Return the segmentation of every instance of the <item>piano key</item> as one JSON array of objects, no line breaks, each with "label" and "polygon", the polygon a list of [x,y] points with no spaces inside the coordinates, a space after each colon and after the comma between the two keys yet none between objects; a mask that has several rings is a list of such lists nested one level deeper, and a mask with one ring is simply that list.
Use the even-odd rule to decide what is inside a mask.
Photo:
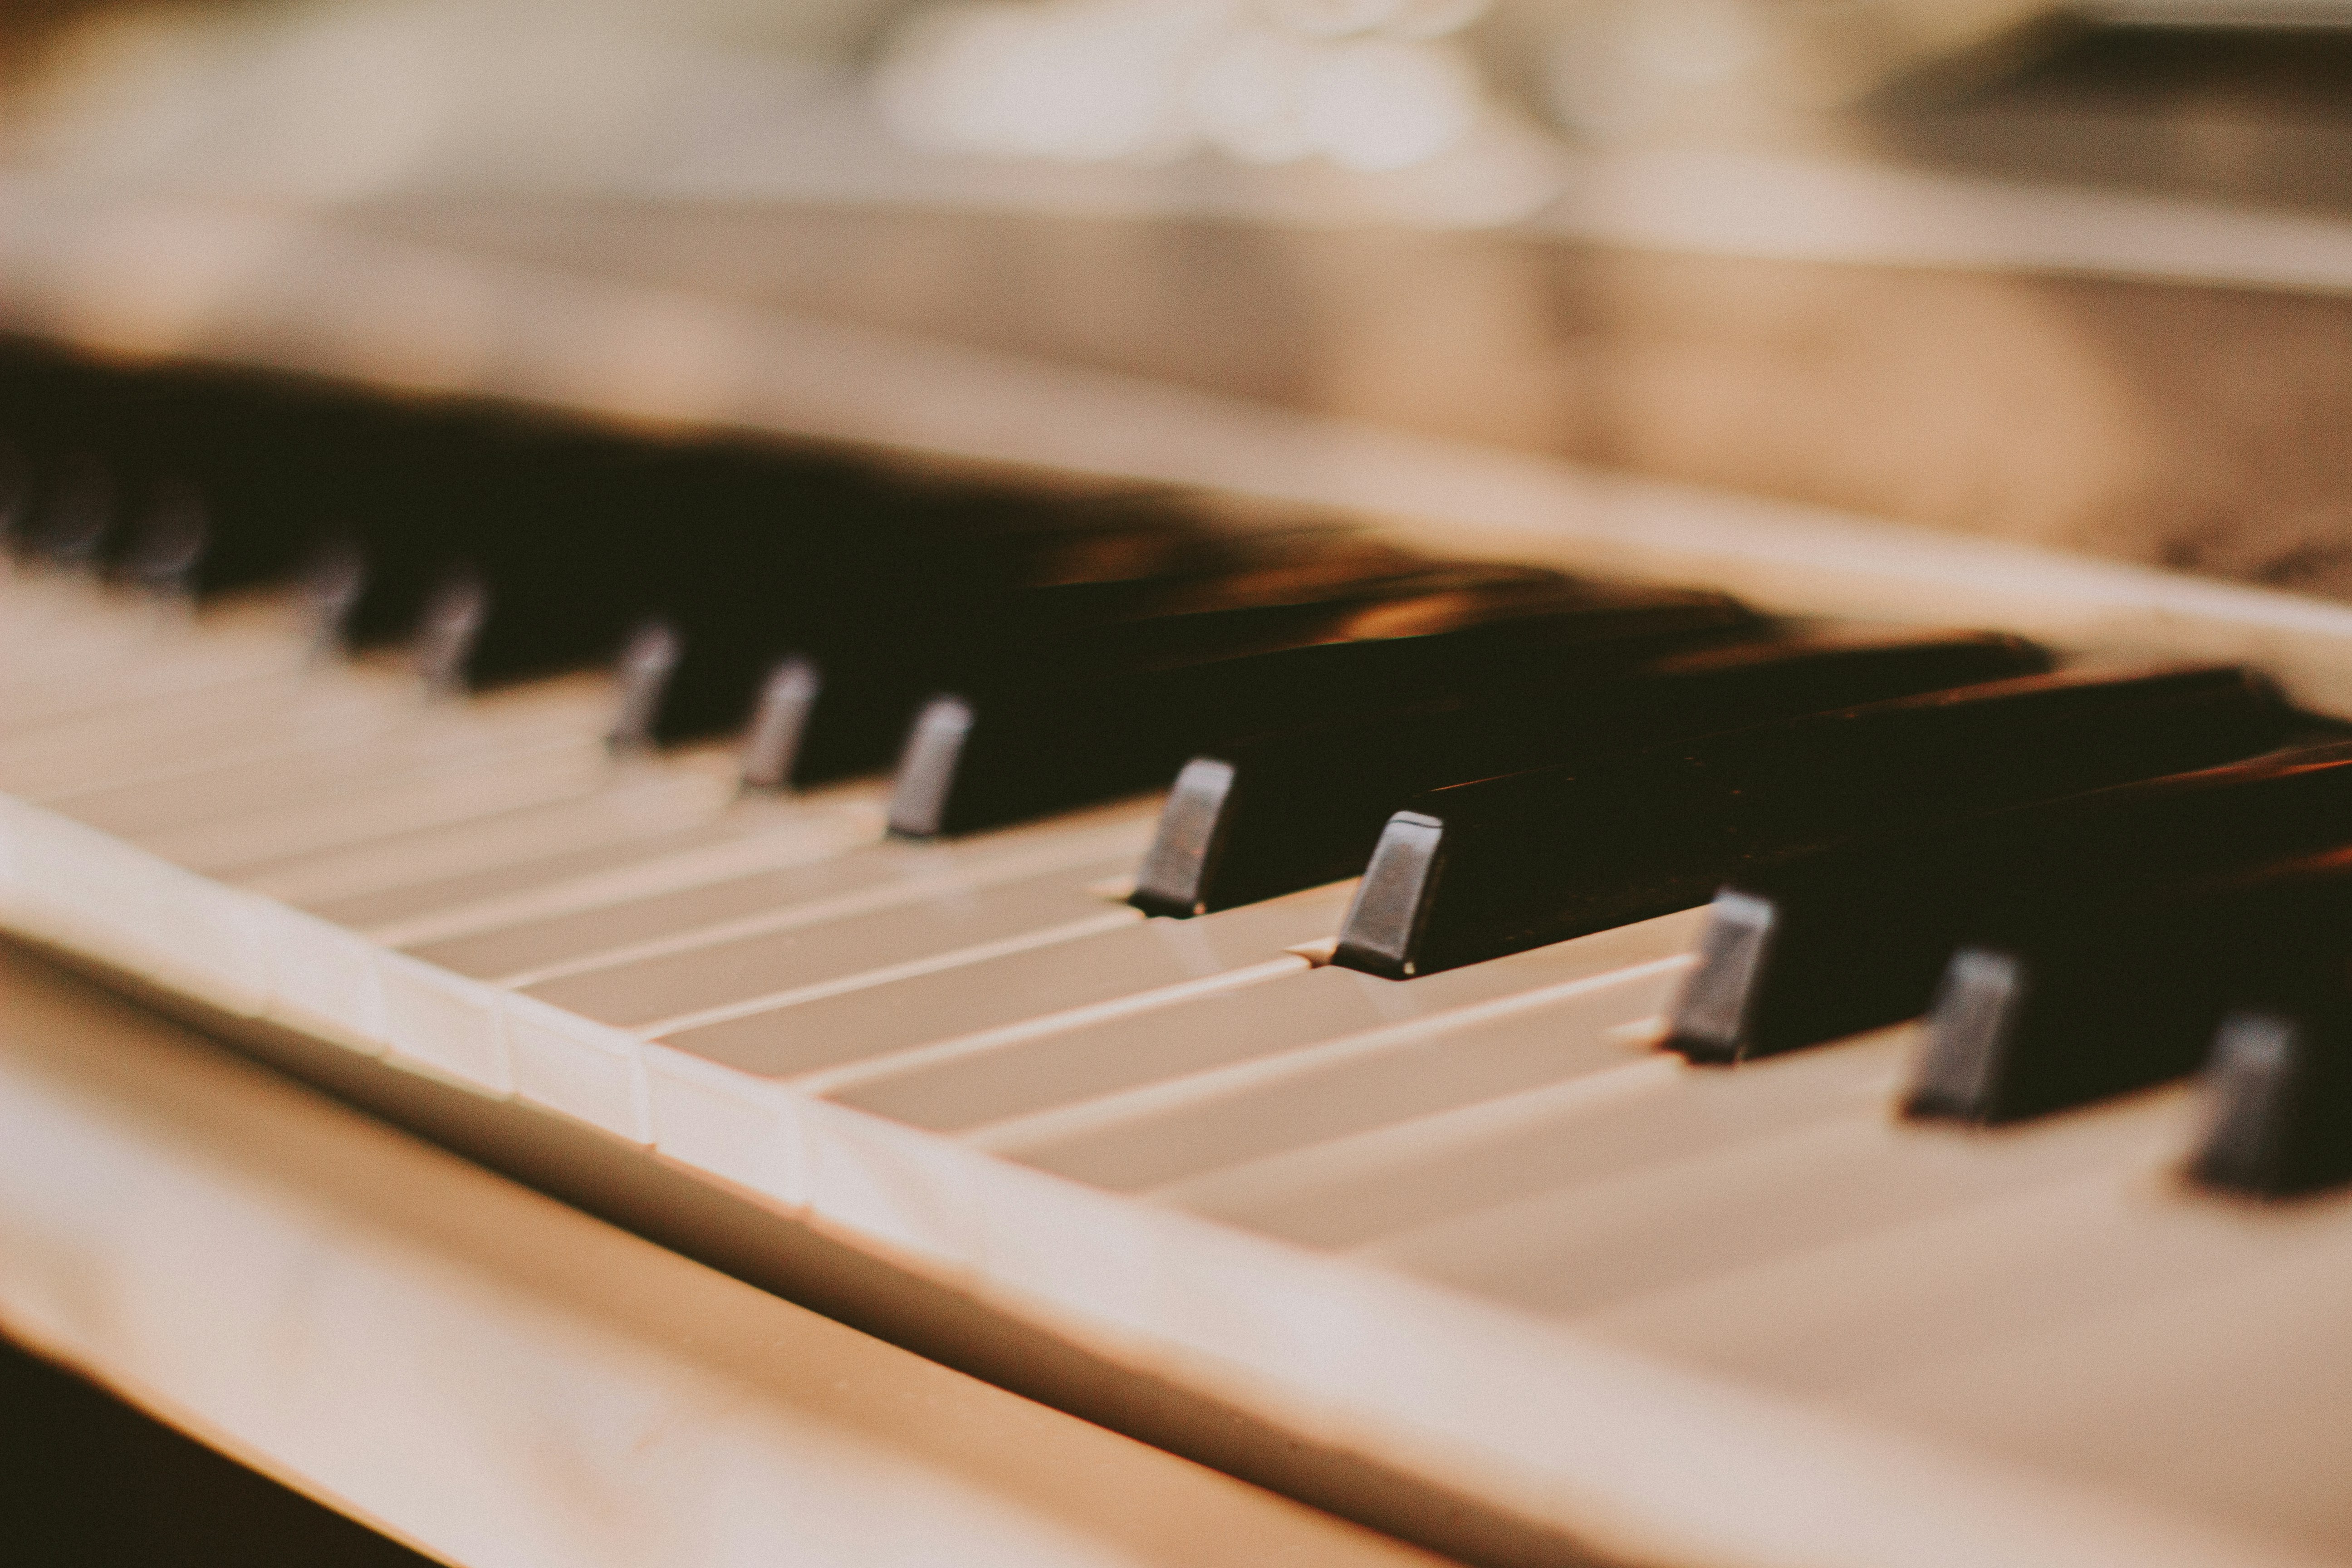
[{"label": "piano key", "polygon": [[[882,835],[882,801],[875,789],[853,786],[774,803],[739,794],[709,817],[643,831],[625,805],[613,837],[591,833],[551,854],[527,845],[524,857],[482,853],[499,834],[498,824],[482,823],[434,831],[423,846],[408,841],[358,847],[283,868],[246,884],[341,923],[366,929],[373,939],[394,947],[444,941],[607,907],[625,900],[805,861],[818,838],[843,849],[871,843]],[[607,818],[614,804],[601,796],[577,808]],[[451,872],[452,861],[480,868]],[[494,879],[501,891],[488,891],[484,879]]]},{"label": "piano key", "polygon": [[1704,963],[1676,1006],[1670,1044],[1697,1062],[1732,1062],[1853,1034],[1923,1013],[1946,960],[1966,928],[1997,918],[1996,911],[2094,882],[2116,892],[2341,840],[2352,834],[2352,746],[2336,745],[2133,784],[1935,826],[1919,832],[1828,851],[1763,877],[1736,879],[1713,903]]},{"label": "piano key", "polygon": [[666,1036],[736,1011],[762,1011],[822,987],[850,988],[872,973],[945,960],[982,950],[1025,945],[1143,919],[1139,913],[1107,900],[1093,889],[1132,861],[1123,853],[1034,875],[953,888],[943,897],[851,897],[766,914],[740,934],[710,935],[698,945],[658,952],[515,985],[524,993],[597,1021]]},{"label": "piano key", "polygon": [[957,894],[1000,880],[1133,857],[1148,836],[1150,805],[1125,805],[957,845],[879,842],[824,861],[774,868],[761,863],[752,844],[708,856],[690,850],[684,858],[693,879],[481,931],[416,943],[415,955],[461,973],[514,985],[642,956],[688,950],[706,942],[804,921],[812,905],[856,899],[865,907]]},{"label": "piano key", "polygon": [[[1660,1007],[1686,959],[1682,950],[1692,921],[1669,920],[1595,938],[1566,960],[1585,972],[1540,989],[1310,1045],[1252,1055],[1232,1049],[1221,1064],[964,1130],[966,1141],[1049,1171],[1122,1191],[1155,1186],[1200,1172],[1380,1125],[1416,1095],[1440,1109],[1492,1097],[1495,1082],[1546,1082],[1585,1076],[1624,1062],[1630,1050],[1611,1030]],[[1455,1034],[1458,1026],[1491,1043],[1484,1052]]]},{"label": "piano key", "polygon": [[79,723],[58,723],[12,740],[0,759],[0,788],[37,802],[307,749],[324,736],[359,740],[413,715],[415,696],[405,683],[372,673],[322,682],[304,673],[238,682],[142,715],[135,725],[110,715]]},{"label": "piano key", "polygon": [[[1409,988],[1328,966],[1283,972],[1241,990],[1186,997],[1108,1017],[1042,1017],[1014,1038],[992,1041],[984,1036],[884,1057],[810,1079],[810,1087],[845,1103],[941,1131],[964,1131],[996,1123],[1005,1149],[1013,1150],[1004,1125],[1082,1103],[1108,1101],[1129,1091],[1159,1097],[1149,1109],[1180,1118],[1212,1118],[1234,1084],[1216,1075],[1238,1063],[1284,1061],[1307,1077],[1325,1064],[1431,1047],[1437,1063],[1454,1030],[1531,1006],[1633,968],[1656,970],[1684,955],[1696,922],[1680,915],[1450,973]],[[1066,954],[1076,963],[1096,947],[1142,941],[1140,933],[1119,932],[1087,939]],[[1223,931],[1268,904],[1218,913],[1203,930]],[[1255,1079],[1260,1089],[1281,1094],[1289,1079],[1276,1072]],[[1185,927],[1149,926],[1164,942],[1181,942]],[[1021,961],[1002,960],[992,970],[1007,970]]]},{"label": "piano key", "polygon": [[2201,1063],[2230,999],[2292,966],[2333,963],[2343,944],[2334,933],[2352,913],[2352,851],[2341,850],[2174,887],[2149,898],[2048,900],[2032,911],[2011,911],[1993,930],[1975,934],[1952,955],[1926,1022],[1926,1046],[1903,1106],[1914,1117],[1996,1125],[2074,1108],[2189,1074]]},{"label": "piano key", "polygon": [[[2063,1137],[2021,1141],[1998,1158],[1892,1123],[1875,1101],[1884,1079],[1856,1074],[1844,1095],[1816,1093],[1803,1104],[1813,1115],[1757,1119],[1730,1137],[1622,1166],[1598,1180],[1566,1184],[1375,1239],[1359,1252],[1410,1272],[1554,1316],[1580,1316],[1643,1295],[1717,1276],[1761,1261],[1899,1227],[2094,1173],[2154,1163],[2165,1147],[2161,1125],[2137,1119],[2095,1119],[2069,1128]],[[1625,1105],[1626,1120],[1673,1149],[1671,1125],[1702,1110],[1708,1085]],[[1817,1064],[1824,1080],[1837,1062]],[[1794,1070],[1801,1058],[1774,1065]]]},{"label": "piano key", "polygon": [[1955,632],[1859,638],[1819,634],[1748,647],[1674,656],[1621,676],[1578,685],[1540,682],[1527,669],[1509,698],[1451,701],[1412,710],[1249,737],[1184,765],[1139,881],[1137,906],[1155,914],[1192,915],[1348,876],[1362,868],[1390,815],[1407,799],[1431,788],[1808,712],[2044,670],[2048,656],[2011,637]]},{"label": "piano key", "polygon": [[1204,532],[1189,515],[1129,522],[1133,503],[1105,501],[1106,517],[1064,528],[1037,528],[1028,553],[1007,560],[971,557],[976,541],[919,537],[886,555],[840,571],[832,600],[789,620],[743,608],[700,613],[688,633],[688,658],[667,697],[656,731],[667,740],[739,725],[751,710],[751,695],[789,656],[797,678],[771,715],[771,754],[761,768],[776,784],[807,788],[890,765],[917,707],[956,669],[1010,643],[1118,620],[1150,619],[1171,596],[1274,592],[1306,571],[1328,582],[1394,574],[1420,558],[1319,523],[1297,523],[1268,535]]},{"label": "piano key", "polygon": [[2113,1310],[2085,1309],[1950,1358],[1925,1358],[1838,1394],[1837,1407],[1866,1420],[1912,1428],[1933,1440],[1986,1450],[2065,1484],[2095,1486],[2137,1501],[2263,1522],[2274,1538],[2315,1563],[2339,1560],[2352,1542],[2352,1510],[2340,1486],[2341,1413],[2352,1396],[2351,1359],[2340,1302],[2352,1283],[2352,1207],[2332,1201],[2230,1222],[2273,1238],[2274,1252],[2246,1266],[2218,1270],[2188,1288],[2123,1299]]},{"label": "piano key", "polygon": [[139,837],[231,817],[247,817],[344,795],[348,793],[461,770],[493,768],[504,758],[520,759],[548,748],[595,747],[599,738],[580,733],[576,710],[563,704],[550,711],[500,716],[502,722],[470,714],[455,723],[393,722],[357,747],[340,735],[321,734],[305,748],[246,761],[226,763],[121,784],[74,792],[58,799],[79,818],[122,836]]},{"label": "piano key", "polygon": [[[688,756],[659,769],[626,763],[613,768],[604,788],[581,797],[550,802],[355,847],[340,847],[275,868],[265,879],[271,889],[340,885],[356,898],[426,910],[527,887],[540,878],[539,862],[551,856],[564,862],[614,845],[624,847],[710,822],[727,811],[736,795],[731,770],[722,758]],[[367,887],[370,864],[390,886]]]},{"label": "piano key", "polygon": [[1328,931],[1348,894],[1342,889],[1310,890],[1192,927],[1149,920],[950,969],[939,970],[664,1035],[665,1044],[765,1077],[792,1077],[810,1089],[842,1080],[842,1063],[873,1068],[883,1058],[905,1066],[910,1057],[933,1061],[971,1052],[989,1053],[1008,1042],[1103,1019],[1130,1023],[1153,1009],[1201,995],[1256,994],[1251,988],[1276,976],[1304,975],[1310,963],[1284,950]]},{"label": "piano key", "polygon": [[7,696],[5,717],[0,717],[0,734],[19,735],[54,723],[74,721],[104,711],[189,700],[209,689],[256,678],[299,673],[308,658],[307,644],[260,616],[256,623],[219,636],[209,626],[200,639],[179,648],[152,624],[123,641],[116,654],[57,672],[37,675]]},{"label": "piano key", "polygon": [[1187,663],[1155,662],[1097,676],[1092,649],[1080,647],[938,698],[917,721],[893,786],[892,830],[916,836],[968,832],[1165,783],[1192,753],[1223,735],[1299,720],[1308,712],[1380,710],[1493,684],[1496,673],[1538,658],[1622,660],[1632,647],[1720,636],[1748,625],[1748,612],[1717,595],[1487,580],[1476,571],[1399,580],[1336,618],[1315,616],[1293,623],[1267,645],[1194,648]]},{"label": "piano key", "polygon": [[1650,749],[1595,764],[1545,769],[1433,791],[1397,815],[1384,830],[1339,942],[1336,962],[1392,978],[1411,977],[1698,904],[1724,882],[1871,832],[1959,810],[1993,808],[2243,757],[2281,742],[2290,717],[2264,683],[2242,669],[2189,666],[2120,676],[2081,673],[2032,677],[1880,702]]},{"label": "piano key", "polygon": [[1903,1377],[1932,1364],[1962,1361],[2011,1341],[2148,1304],[2275,1261],[2301,1239],[2196,1197],[2168,1179],[2170,1164],[2194,1120],[2186,1089],[1969,1140],[1942,1140],[1941,1158],[1962,1164],[2002,1165],[2021,1144],[2067,1143],[2110,1150],[2095,1158],[2053,1162],[2048,1179],[1820,1245],[1785,1249],[1653,1289],[1633,1291],[1574,1319],[1576,1326],[1636,1350],[1814,1398]]},{"label": "piano key", "polygon": [[2299,977],[2294,1004],[2241,1007],[2223,1018],[2204,1077],[2211,1115],[2187,1168],[2193,1179],[2209,1188],[2264,1198],[2294,1197],[2352,1182],[2352,1031],[2347,1029],[2340,955],[2326,963],[2326,974]]}]

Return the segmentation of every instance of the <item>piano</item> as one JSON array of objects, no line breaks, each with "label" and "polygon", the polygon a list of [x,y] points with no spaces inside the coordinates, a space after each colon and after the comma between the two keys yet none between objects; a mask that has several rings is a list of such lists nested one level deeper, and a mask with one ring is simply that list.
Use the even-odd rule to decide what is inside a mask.
[{"label": "piano", "polygon": [[[26,1047],[11,1114],[64,1113],[28,1088],[121,1062],[152,1077],[140,1115],[235,1143],[234,1067],[175,1065],[163,1016],[466,1160],[425,1182],[450,1209],[478,1202],[573,1290],[694,1261],[697,1308],[722,1320],[761,1291],[886,1341],[824,1341],[852,1377],[951,1402],[937,1363],[1034,1402],[989,1407],[1008,1439],[1101,1471],[1207,1556],[1497,1563],[2324,1563],[2352,1556],[2338,1286],[2352,1258],[2352,1050],[2336,930],[2352,899],[2352,610],[2315,597],[1714,491],[1129,376],[383,234],[382,223],[16,179],[0,184],[0,492],[11,556],[0,627],[0,905],[12,1006],[96,1047]],[[377,1125],[331,1106],[284,1106],[322,1194],[403,1179]],[[307,1481],[436,1556],[498,1558],[409,1486],[375,1503]],[[166,1412],[299,1481],[303,1463],[240,1437],[227,1403]],[[1148,1444],[1101,1460],[1055,1409]],[[1265,1489],[1154,1471],[1158,1449]],[[811,1551],[862,1551],[836,1519]]]}]

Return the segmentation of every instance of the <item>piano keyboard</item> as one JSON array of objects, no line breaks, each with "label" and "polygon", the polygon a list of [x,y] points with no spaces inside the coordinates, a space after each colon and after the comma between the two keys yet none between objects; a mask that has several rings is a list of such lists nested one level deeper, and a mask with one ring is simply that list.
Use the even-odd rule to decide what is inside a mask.
[{"label": "piano keyboard", "polygon": [[[2002,636],[1773,619],[1780,605],[1534,566],[1441,558],[1318,510],[838,449],[642,437],[479,405],[393,403],[331,387],[61,360],[25,349],[12,366],[0,685],[0,923],[290,1062],[289,1042],[593,1130],[614,1157],[646,1159],[1304,1446],[1287,1489],[1470,1560],[1702,1564],[2302,1563],[2352,1558],[2342,1286],[2352,1263],[2352,1077],[2329,922],[2345,913],[2342,728],[2210,655],[2227,626],[2044,651]],[[2306,625],[2281,672],[2305,699],[2352,663]]]}]

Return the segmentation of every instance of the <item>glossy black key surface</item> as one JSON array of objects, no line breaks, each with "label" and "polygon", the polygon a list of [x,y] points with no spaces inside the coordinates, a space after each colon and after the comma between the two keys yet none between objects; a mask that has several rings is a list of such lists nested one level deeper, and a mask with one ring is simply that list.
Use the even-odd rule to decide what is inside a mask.
[{"label": "glossy black key surface", "polygon": [[1913,1117],[1993,1126],[2064,1110],[2184,1076],[2200,1066],[2232,1000],[2271,990],[2301,966],[2342,962],[2346,924],[2352,920],[2352,850],[2339,850],[2171,889],[2159,898],[2050,900],[2035,910],[2011,911],[2002,931],[1972,937],[1950,959],[1924,1026],[1924,1044],[1903,1110]]},{"label": "glossy black key surface", "polygon": [[1978,632],[1866,636],[1818,633],[1664,657],[1620,674],[1596,668],[1586,648],[1571,648],[1497,672],[1497,689],[1248,736],[1184,764],[1130,901],[1149,913],[1189,917],[1349,877],[1362,868],[1390,815],[1409,797],[1435,787],[1803,713],[2047,669],[2047,655],[2021,640]]},{"label": "glossy black key surface", "polygon": [[1105,500],[1058,515],[1059,527],[970,531],[935,530],[879,558],[825,575],[797,569],[793,577],[826,584],[824,601],[786,617],[770,605],[757,613],[688,616],[687,659],[658,727],[666,740],[740,725],[763,685],[787,661],[796,665],[788,749],[772,754],[776,782],[803,788],[889,765],[923,700],[959,676],[1007,662],[1020,649],[1106,624],[1149,620],[1177,598],[1268,596],[1307,574],[1335,584],[1421,569],[1422,560],[1317,521],[1251,535],[1210,529],[1164,498],[1141,515],[1134,502]]},{"label": "glossy black key surface", "polygon": [[1227,734],[1440,697],[1491,684],[1500,671],[1579,646],[1601,658],[1740,630],[1753,624],[1749,612],[1718,594],[1577,584],[1551,574],[1479,568],[1441,568],[1318,601],[1177,619],[1217,624],[1170,626],[1165,620],[1100,629],[1022,658],[1013,668],[939,698],[920,718],[895,783],[890,824],[900,834],[963,833],[1166,784],[1189,756]]},{"label": "glossy black key surface", "polygon": [[2292,986],[2277,986],[2262,1005],[2241,1006],[2223,1017],[2203,1077],[2210,1121],[2187,1171],[2193,1180],[2213,1189],[2263,1198],[2288,1198],[2352,1183],[2352,988],[2346,971],[2352,966],[2352,944],[2345,944]]},{"label": "glossy black key surface", "polygon": [[1543,769],[1430,792],[1390,819],[1339,936],[1336,962],[1392,979],[1435,972],[1694,906],[1730,881],[1846,839],[1957,811],[1994,808],[2239,758],[2278,743],[2292,718],[2267,683],[2240,668],[2198,666],[2123,675],[2075,673],[2031,677],[1861,706],[1644,750],[1593,764]]},{"label": "glossy black key surface", "polygon": [[1716,896],[1696,969],[1673,1012],[1668,1045],[1697,1063],[1722,1064],[1800,1048],[1922,1014],[1948,958],[1969,928],[1998,920],[2006,909],[2100,889],[2118,899],[2292,853],[2352,840],[2352,744],[2338,743],[1962,818],[1826,850],[1768,875],[1738,879]]}]

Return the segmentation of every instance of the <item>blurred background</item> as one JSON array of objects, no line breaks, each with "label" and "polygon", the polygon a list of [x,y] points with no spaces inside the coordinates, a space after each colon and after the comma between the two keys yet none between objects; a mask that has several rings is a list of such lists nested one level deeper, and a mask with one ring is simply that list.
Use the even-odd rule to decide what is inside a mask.
[{"label": "blurred background", "polygon": [[1227,395],[1946,528],[1989,532],[2346,597],[2352,584],[2352,5],[2331,0],[10,0],[0,30],[0,168],[17,184],[320,211],[352,230],[807,311]]}]

